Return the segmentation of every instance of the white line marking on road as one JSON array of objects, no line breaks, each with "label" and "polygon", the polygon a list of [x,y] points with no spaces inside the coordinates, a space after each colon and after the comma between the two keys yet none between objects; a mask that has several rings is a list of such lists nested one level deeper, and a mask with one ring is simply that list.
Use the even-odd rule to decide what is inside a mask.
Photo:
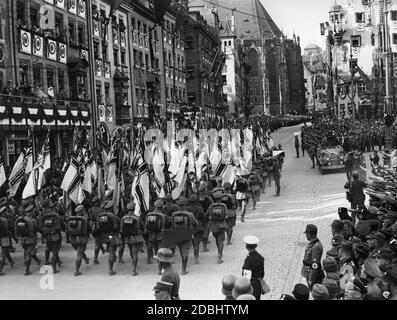
[{"label": "white line marking on road", "polygon": [[337,217],[337,213],[333,213],[328,215],[318,217],[310,218],[305,218],[304,216],[294,217],[290,217],[271,219],[267,218],[255,219],[254,220],[250,219],[249,218],[245,220],[245,223],[258,222],[264,222],[262,223],[269,222],[289,221],[305,221],[303,222],[312,221],[317,221],[321,220],[334,218]]}]

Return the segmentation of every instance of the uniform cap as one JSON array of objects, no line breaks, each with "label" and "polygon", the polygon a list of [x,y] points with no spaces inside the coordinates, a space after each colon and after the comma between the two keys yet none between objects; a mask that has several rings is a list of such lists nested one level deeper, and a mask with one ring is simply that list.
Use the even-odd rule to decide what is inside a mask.
[{"label": "uniform cap", "polygon": [[225,275],[222,281],[222,293],[226,296],[231,296],[232,294],[232,290],[233,290],[236,279],[237,278],[233,275]]},{"label": "uniform cap", "polygon": [[221,187],[216,187],[212,190],[214,194],[215,193],[219,193],[217,192],[223,193],[225,190],[225,188]]},{"label": "uniform cap", "polygon": [[326,256],[329,257],[336,259],[339,257],[339,253],[337,249],[333,248],[334,249],[329,250],[326,252]]},{"label": "uniform cap", "polygon": [[313,234],[311,235],[317,234],[318,230],[316,226],[311,224],[310,224],[306,226],[306,230],[303,232],[307,234]]},{"label": "uniform cap", "polygon": [[376,257],[378,258],[390,260],[393,259],[394,255],[395,255],[393,251],[391,249],[387,248],[381,248],[378,252],[377,250]]},{"label": "uniform cap", "polygon": [[134,202],[129,202],[127,205],[127,210],[132,211],[133,209],[134,211],[136,206]]},{"label": "uniform cap", "polygon": [[154,207],[158,209],[163,207],[164,205],[164,201],[161,199],[157,199],[154,203]]},{"label": "uniform cap", "polygon": [[302,284],[296,284],[294,287],[293,291],[292,293],[297,300],[309,300],[310,292],[309,288],[306,285]]},{"label": "uniform cap", "polygon": [[370,234],[371,232],[371,225],[369,221],[365,220],[360,220],[357,224],[355,229],[358,236],[366,236]]},{"label": "uniform cap", "polygon": [[177,206],[178,205],[181,206],[185,206],[189,205],[189,200],[186,198],[182,197],[180,198],[176,201]]},{"label": "uniform cap", "polygon": [[169,293],[171,293],[173,285],[172,283],[162,281],[158,281],[153,289],[155,291],[165,291]]},{"label": "uniform cap", "polygon": [[350,241],[344,241],[337,247],[342,249],[344,250],[352,252],[353,250],[353,243]]},{"label": "uniform cap", "polygon": [[373,278],[381,277],[382,275],[382,273],[378,265],[375,261],[374,259],[370,258],[368,259],[366,259],[363,266],[363,271],[368,275]]},{"label": "uniform cap", "polygon": [[382,243],[386,240],[385,235],[380,232],[375,232],[371,233],[368,237],[370,239],[375,239],[381,242]]},{"label": "uniform cap", "polygon": [[332,246],[339,246],[344,240],[343,236],[339,235],[337,235],[333,237],[332,242]]},{"label": "uniform cap", "polygon": [[247,245],[256,245],[260,242],[259,241],[258,237],[251,235],[244,237],[243,240]]},{"label": "uniform cap", "polygon": [[312,289],[312,295],[314,300],[328,300],[329,298],[329,294],[328,290],[324,285],[318,284],[314,284],[313,288]]},{"label": "uniform cap", "polygon": [[190,202],[193,202],[191,203],[198,201],[199,199],[198,195],[194,193],[190,195],[189,198]]},{"label": "uniform cap", "polygon": [[339,272],[329,272],[331,273],[327,273],[326,278],[329,279],[336,281],[338,284],[340,281],[340,277],[338,273]]},{"label": "uniform cap", "polygon": [[330,257],[327,257],[323,259],[322,263],[324,271],[326,271],[328,273],[332,272],[336,272],[338,268],[337,263],[337,262],[334,258]]},{"label": "uniform cap", "polygon": [[344,226],[344,223],[340,220],[334,220],[331,225],[331,227],[337,230],[343,230]]},{"label": "uniform cap", "polygon": [[246,294],[251,294],[253,293],[253,289],[251,285],[251,283],[249,279],[244,277],[240,277],[238,278],[237,278],[233,289],[232,292],[232,296],[236,299],[238,296]]},{"label": "uniform cap", "polygon": [[329,294],[334,296],[340,292],[340,288],[337,282],[334,280],[327,278],[325,279],[324,279],[322,284],[327,288]]},{"label": "uniform cap", "polygon": [[172,194],[168,193],[165,197],[164,200],[167,201],[173,201],[173,199]]},{"label": "uniform cap", "polygon": [[251,294],[242,294],[244,295],[240,295],[235,299],[238,300],[256,300],[256,298]]},{"label": "uniform cap", "polygon": [[82,205],[78,205],[75,210],[76,213],[79,213],[84,210],[84,206]]},{"label": "uniform cap", "polygon": [[370,252],[370,251],[369,247],[367,243],[361,242],[363,243],[358,243],[358,244],[354,246],[354,250],[358,253],[365,257],[369,257],[368,256]]},{"label": "uniform cap", "polygon": [[228,190],[232,189],[232,184],[228,182],[226,182],[226,184],[225,182],[223,186],[224,188],[224,189]]},{"label": "uniform cap", "polygon": [[223,196],[222,192],[218,191],[213,193],[213,198],[215,199],[219,199],[223,197]]},{"label": "uniform cap", "polygon": [[161,262],[174,263],[172,250],[167,248],[162,248],[158,250],[157,255],[156,254],[153,258]]}]

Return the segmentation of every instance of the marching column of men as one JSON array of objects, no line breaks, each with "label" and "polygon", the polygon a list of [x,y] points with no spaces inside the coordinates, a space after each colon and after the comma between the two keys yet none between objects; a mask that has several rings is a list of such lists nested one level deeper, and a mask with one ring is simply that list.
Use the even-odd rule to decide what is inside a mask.
[{"label": "marching column of men", "polygon": [[[182,259],[182,274],[187,274],[188,258],[191,247],[193,247],[194,264],[199,264],[200,244],[203,243],[202,252],[207,252],[210,234],[215,240],[217,251],[217,263],[223,263],[224,244],[230,245],[238,213],[243,223],[248,203],[252,198],[254,211],[260,197],[266,190],[266,185],[279,176],[281,157],[273,157],[268,153],[254,164],[251,172],[239,169],[235,182],[222,184],[221,180],[204,174],[196,193],[181,197],[175,201],[169,193],[162,199],[155,200],[148,213],[137,216],[134,202],[126,203],[125,209],[114,215],[113,195],[111,190],[107,191],[102,201],[96,196],[85,200],[82,205],[74,206],[72,211],[64,206],[64,199],[55,192],[51,193],[41,201],[37,198],[32,198],[22,201],[20,207],[13,198],[0,198],[0,275],[5,275],[4,269],[6,265],[14,266],[12,255],[15,250],[13,242],[20,242],[24,251],[25,275],[30,275],[32,258],[39,266],[41,262],[37,255],[39,238],[45,246],[45,264],[50,265],[56,274],[62,265],[60,254],[64,232],[66,239],[66,243],[70,243],[76,252],[76,257],[74,274],[79,277],[82,261],[89,265],[89,259],[85,251],[91,235],[95,242],[93,261],[95,265],[99,264],[99,253],[108,254],[109,275],[115,275],[114,266],[116,262],[123,263],[124,247],[128,247],[131,259],[132,275],[138,275],[137,269],[139,252],[144,252],[145,245],[148,265],[152,263],[152,259],[158,254],[160,248],[166,246],[174,253],[177,246]],[[279,181],[275,181],[277,196],[279,192]],[[175,239],[170,242],[169,235],[173,234]],[[162,271],[159,264],[158,273]]]}]

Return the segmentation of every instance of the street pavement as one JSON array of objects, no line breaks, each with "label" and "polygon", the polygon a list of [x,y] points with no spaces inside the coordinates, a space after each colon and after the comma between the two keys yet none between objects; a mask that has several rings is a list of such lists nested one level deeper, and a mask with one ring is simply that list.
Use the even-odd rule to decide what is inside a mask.
[{"label": "street pavement", "polygon": [[[252,211],[252,204],[250,202],[245,224],[238,221],[234,232],[232,245],[224,247],[224,264],[217,264],[217,252],[214,238],[210,240],[210,252],[204,253],[200,252],[199,265],[193,265],[193,253],[191,249],[188,267],[189,274],[181,276],[180,297],[185,300],[222,300],[221,282],[224,275],[229,274],[240,275],[242,266],[247,253],[242,238],[248,234],[256,235],[260,240],[258,250],[265,258],[265,279],[270,286],[271,292],[261,298],[265,300],[278,300],[283,292],[290,294],[295,284],[300,282],[305,283],[300,274],[305,246],[307,242],[303,232],[307,224],[312,223],[318,226],[320,239],[324,247],[324,252],[330,248],[332,219],[338,219],[337,208],[348,205],[343,187],[346,180],[344,172],[329,173],[321,175],[318,169],[311,169],[312,164],[307,154],[297,160],[294,145],[294,134],[301,126],[281,129],[273,135],[275,144],[281,144],[286,151],[286,156],[281,179],[281,197],[275,198],[274,182],[266,191],[257,207],[256,211]],[[60,254],[63,264],[60,272],[54,276],[53,288],[42,289],[45,279],[39,271],[39,267],[32,261],[32,270],[34,274],[28,277],[24,277],[23,254],[18,243],[17,252],[13,255],[16,263],[15,267],[5,266],[6,276],[0,278],[0,299],[75,299],[79,300],[96,299],[115,299],[154,300],[153,288],[159,277],[156,264],[146,265],[146,254],[141,253],[138,271],[139,275],[134,278],[131,274],[131,265],[127,247],[124,256],[125,264],[115,264],[116,276],[108,276],[107,256],[100,255],[100,265],[93,265],[93,242],[91,241],[87,251],[91,261],[88,266],[82,265],[83,276],[77,277],[73,275],[75,253],[68,244],[64,244]],[[181,260],[177,249],[175,267],[181,273]],[[44,261],[44,247],[40,246],[39,257]]]}]

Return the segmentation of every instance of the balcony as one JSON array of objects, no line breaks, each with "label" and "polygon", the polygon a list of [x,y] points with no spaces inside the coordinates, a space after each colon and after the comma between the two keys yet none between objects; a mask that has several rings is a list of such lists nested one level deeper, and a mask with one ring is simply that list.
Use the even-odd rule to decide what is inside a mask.
[{"label": "balcony", "polygon": [[130,122],[132,121],[131,112],[130,114],[131,107],[127,105],[116,105],[116,124],[119,125],[125,124]]}]

